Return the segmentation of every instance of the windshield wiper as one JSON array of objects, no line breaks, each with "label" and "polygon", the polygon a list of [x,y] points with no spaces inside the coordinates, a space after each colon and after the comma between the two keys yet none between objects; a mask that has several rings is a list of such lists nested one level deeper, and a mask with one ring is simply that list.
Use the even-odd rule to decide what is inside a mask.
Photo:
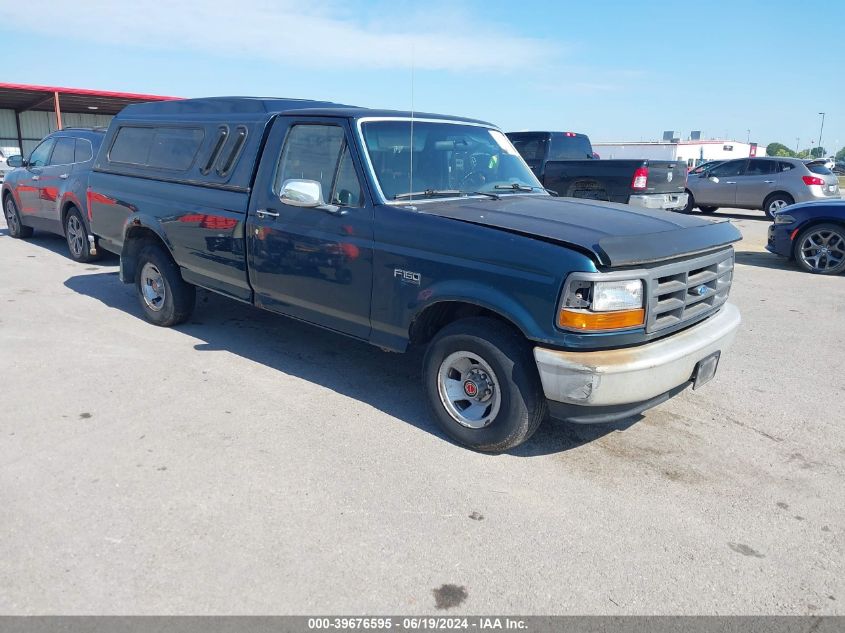
[{"label": "windshield wiper", "polygon": [[464,194],[469,195],[476,195],[487,196],[493,199],[499,200],[502,197],[497,194],[492,192],[474,191],[468,192],[470,191],[465,191]]},{"label": "windshield wiper", "polygon": [[537,190],[545,191],[551,195],[557,197],[559,194],[555,191],[542,187],[532,186],[519,183],[512,183],[508,185],[495,185],[495,189],[500,190],[510,190],[516,192],[529,192]]},{"label": "windshield wiper", "polygon": [[395,194],[393,197],[394,200],[399,200],[417,197],[418,198],[429,198],[439,196],[460,196],[463,192],[459,190],[433,189],[428,189],[421,192],[410,192]]},{"label": "windshield wiper", "polygon": [[430,189],[420,192],[407,192],[393,195],[393,200],[399,200],[415,198],[430,198],[440,196],[450,196],[457,197],[473,195],[481,195],[490,197],[498,200],[500,196],[491,192],[468,191],[449,189]]}]

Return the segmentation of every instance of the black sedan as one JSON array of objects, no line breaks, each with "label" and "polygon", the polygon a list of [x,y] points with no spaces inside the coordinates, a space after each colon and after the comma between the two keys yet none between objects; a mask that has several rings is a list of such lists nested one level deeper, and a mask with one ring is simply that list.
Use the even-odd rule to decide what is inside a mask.
[{"label": "black sedan", "polygon": [[802,203],[790,206],[774,214],[774,223],[769,227],[767,251],[795,260],[802,269],[815,274],[835,275],[845,271],[845,200],[826,201]]}]

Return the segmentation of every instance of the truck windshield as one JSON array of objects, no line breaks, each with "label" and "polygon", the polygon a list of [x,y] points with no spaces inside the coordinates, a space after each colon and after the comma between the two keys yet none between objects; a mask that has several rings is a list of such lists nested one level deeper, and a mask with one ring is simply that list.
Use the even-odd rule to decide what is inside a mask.
[{"label": "truck windshield", "polygon": [[364,122],[362,128],[366,148],[381,190],[388,201],[416,199],[415,191],[430,194],[472,195],[476,193],[490,193],[509,195],[531,192],[543,192],[542,186],[507,138],[498,130],[476,125],[447,122],[413,121],[413,139],[411,119]]}]

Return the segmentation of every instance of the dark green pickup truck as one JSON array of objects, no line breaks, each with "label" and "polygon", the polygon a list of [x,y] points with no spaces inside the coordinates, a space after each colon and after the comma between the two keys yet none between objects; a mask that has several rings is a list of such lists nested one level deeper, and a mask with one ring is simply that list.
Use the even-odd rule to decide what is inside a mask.
[{"label": "dark green pickup truck", "polygon": [[136,285],[140,306],[148,320],[163,327],[177,324],[190,316],[197,286],[398,352],[425,345],[423,386],[434,417],[448,436],[476,450],[502,451],[526,441],[547,415],[578,422],[603,422],[632,416],[689,387],[710,381],[739,324],[738,310],[728,303],[738,232],[730,223],[609,203],[558,198],[548,194],[504,134],[492,124],[457,117],[364,109],[329,103],[274,99],[216,98],[128,106],[113,120],[95,163],[87,198],[94,232],[101,246],[120,255],[122,280]]}]

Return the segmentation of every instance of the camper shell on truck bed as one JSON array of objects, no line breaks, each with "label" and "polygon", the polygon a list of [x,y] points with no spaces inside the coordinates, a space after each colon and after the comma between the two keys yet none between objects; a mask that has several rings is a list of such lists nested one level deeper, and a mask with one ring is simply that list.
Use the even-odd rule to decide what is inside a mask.
[{"label": "camper shell on truck bed", "polygon": [[129,106],[113,120],[92,172],[88,194],[93,229],[103,247],[120,254],[121,280],[134,284],[144,317],[157,325],[172,326],[190,317],[197,286],[400,353],[412,346],[426,346],[422,383],[434,418],[451,438],[478,450],[501,451],[527,440],[546,415],[582,422],[605,422],[634,415],[689,387],[710,381],[740,322],[737,310],[727,302],[733,274],[733,243],[741,236],[731,224],[611,203],[557,198],[548,194],[501,130],[488,123],[460,117],[366,109],[330,103],[279,99],[215,98]]}]

